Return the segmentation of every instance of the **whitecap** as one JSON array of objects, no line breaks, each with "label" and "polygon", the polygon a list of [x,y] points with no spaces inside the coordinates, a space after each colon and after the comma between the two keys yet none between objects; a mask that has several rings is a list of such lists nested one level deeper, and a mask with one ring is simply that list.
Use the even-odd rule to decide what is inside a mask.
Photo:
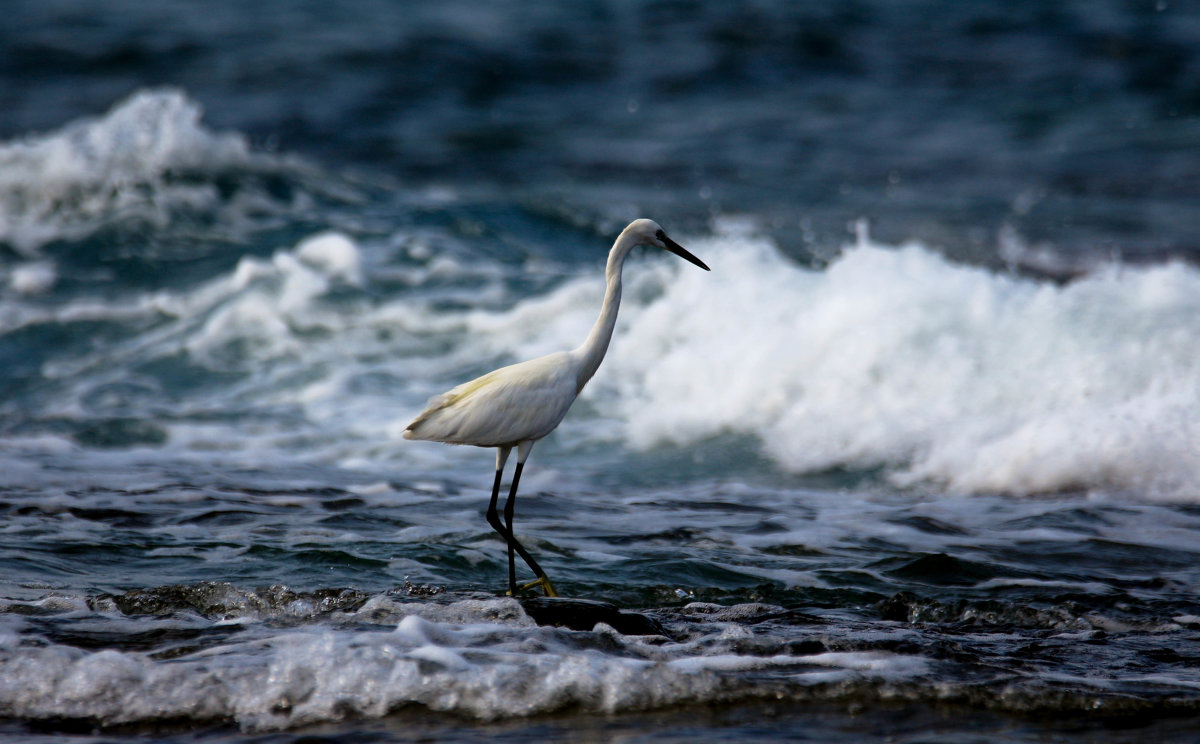
[{"label": "whitecap", "polygon": [[356,285],[361,285],[363,281],[360,253],[356,244],[347,236],[337,232],[329,231],[306,238],[297,245],[295,251],[298,258],[331,278],[338,279]]},{"label": "whitecap", "polygon": [[53,262],[47,261],[32,261],[14,267],[9,276],[9,284],[14,291],[22,295],[38,295],[43,294],[53,288],[58,279],[57,270]]},{"label": "whitecap", "polygon": [[56,239],[74,239],[88,234],[112,213],[136,214],[157,224],[165,219],[164,209],[173,204],[209,205],[219,198],[212,184],[165,183],[164,177],[172,171],[240,166],[256,162],[245,138],[238,133],[214,132],[201,124],[201,107],[176,89],[153,89],[136,92],[102,117],[75,121],[58,130],[0,144],[0,239],[26,254],[35,255],[43,244]]}]

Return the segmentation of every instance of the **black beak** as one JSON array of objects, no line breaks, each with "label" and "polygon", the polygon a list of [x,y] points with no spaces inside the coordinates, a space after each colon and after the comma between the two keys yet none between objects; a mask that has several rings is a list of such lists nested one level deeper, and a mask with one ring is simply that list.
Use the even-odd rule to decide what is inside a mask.
[{"label": "black beak", "polygon": [[667,250],[697,266],[707,271],[710,270],[706,264],[681,246],[672,240],[660,229],[656,236],[664,245]]}]

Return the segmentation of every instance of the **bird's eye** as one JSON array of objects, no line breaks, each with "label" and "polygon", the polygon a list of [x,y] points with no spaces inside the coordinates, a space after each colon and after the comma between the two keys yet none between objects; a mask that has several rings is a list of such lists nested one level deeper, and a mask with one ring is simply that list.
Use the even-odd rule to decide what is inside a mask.
[{"label": "bird's eye", "polygon": [[659,229],[656,233],[656,238],[661,241],[665,241],[665,234],[663,230]]}]

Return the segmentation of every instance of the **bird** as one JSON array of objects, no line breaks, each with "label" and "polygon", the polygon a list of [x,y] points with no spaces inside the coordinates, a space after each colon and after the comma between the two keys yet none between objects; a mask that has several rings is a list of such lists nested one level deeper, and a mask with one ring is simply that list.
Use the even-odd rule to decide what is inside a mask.
[{"label": "bird", "polygon": [[[406,427],[403,438],[496,449],[495,475],[485,520],[507,543],[509,596],[539,587],[548,598],[558,596],[548,576],[514,534],[513,523],[519,480],[534,444],[555,430],[604,359],[614,330],[622,293],[622,269],[633,248],[644,244],[666,250],[709,272],[707,265],[670,238],[655,221],[643,218],[632,221],[618,236],[609,253],[605,270],[606,288],[599,315],[584,342],[572,351],[562,351],[497,369],[431,398],[422,412]],[[517,452],[516,463],[504,509],[503,523],[497,508],[505,465],[514,448]],[[521,586],[517,586],[514,551],[521,557],[537,578]]]}]

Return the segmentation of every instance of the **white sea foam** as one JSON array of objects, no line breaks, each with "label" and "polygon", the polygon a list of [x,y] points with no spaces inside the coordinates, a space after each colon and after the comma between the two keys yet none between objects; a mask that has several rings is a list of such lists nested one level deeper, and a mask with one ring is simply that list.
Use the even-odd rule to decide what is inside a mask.
[{"label": "white sea foam", "polygon": [[311,236],[296,246],[296,254],[299,259],[330,277],[339,279],[355,285],[361,285],[363,280],[359,249],[349,237],[333,231]]},{"label": "white sea foam", "polygon": [[49,261],[30,261],[14,267],[9,276],[9,285],[16,292],[22,295],[33,295],[42,294],[50,290],[57,281],[57,271],[54,264]]},{"label": "white sea foam", "polygon": [[214,183],[165,182],[164,177],[174,171],[219,169],[262,162],[265,158],[252,153],[244,137],[237,133],[212,131],[201,124],[201,107],[175,89],[156,89],[136,92],[102,117],[73,122],[58,130],[0,144],[0,239],[24,253],[35,254],[48,240],[81,238],[115,215],[132,215],[160,224],[165,221],[167,209],[184,206],[205,207],[220,201]]},{"label": "white sea foam", "polygon": [[[627,267],[631,284],[611,352],[587,395],[621,421],[620,438],[639,449],[669,443],[685,446],[724,433],[752,434],[783,469],[798,472],[885,466],[899,485],[931,482],[962,492],[1040,492],[1078,488],[1133,489],[1166,496],[1195,496],[1200,480],[1200,272],[1180,262],[1148,267],[1111,266],[1063,287],[953,263],[917,244],[893,248],[861,241],[821,271],[803,269],[784,258],[769,242],[741,232],[692,241],[688,245],[714,268],[710,274],[668,264]],[[581,339],[599,301],[598,281],[587,276],[488,320],[486,327],[530,354]]]},{"label": "white sea foam", "polygon": [[[564,710],[610,713],[777,695],[783,688],[795,694],[832,682],[877,681],[885,684],[914,679],[927,671],[927,662],[919,657],[882,653],[825,653],[815,656],[740,654],[713,638],[681,643],[665,643],[624,636],[602,626],[589,633],[534,627],[512,599],[455,603],[439,609],[447,618],[430,619],[406,613],[391,631],[339,631],[315,625],[162,660],[138,652],[88,651],[61,646],[21,646],[15,634],[0,634],[0,712],[22,718],[89,718],[108,724],[150,722],[166,719],[232,719],[248,730],[269,730],[360,716],[378,717],[410,704],[483,720],[529,716]],[[731,671],[740,674],[736,687],[723,681]],[[761,686],[745,673],[767,672]],[[403,604],[437,614],[433,605]],[[379,608],[365,608],[359,613],[371,618]]]}]

